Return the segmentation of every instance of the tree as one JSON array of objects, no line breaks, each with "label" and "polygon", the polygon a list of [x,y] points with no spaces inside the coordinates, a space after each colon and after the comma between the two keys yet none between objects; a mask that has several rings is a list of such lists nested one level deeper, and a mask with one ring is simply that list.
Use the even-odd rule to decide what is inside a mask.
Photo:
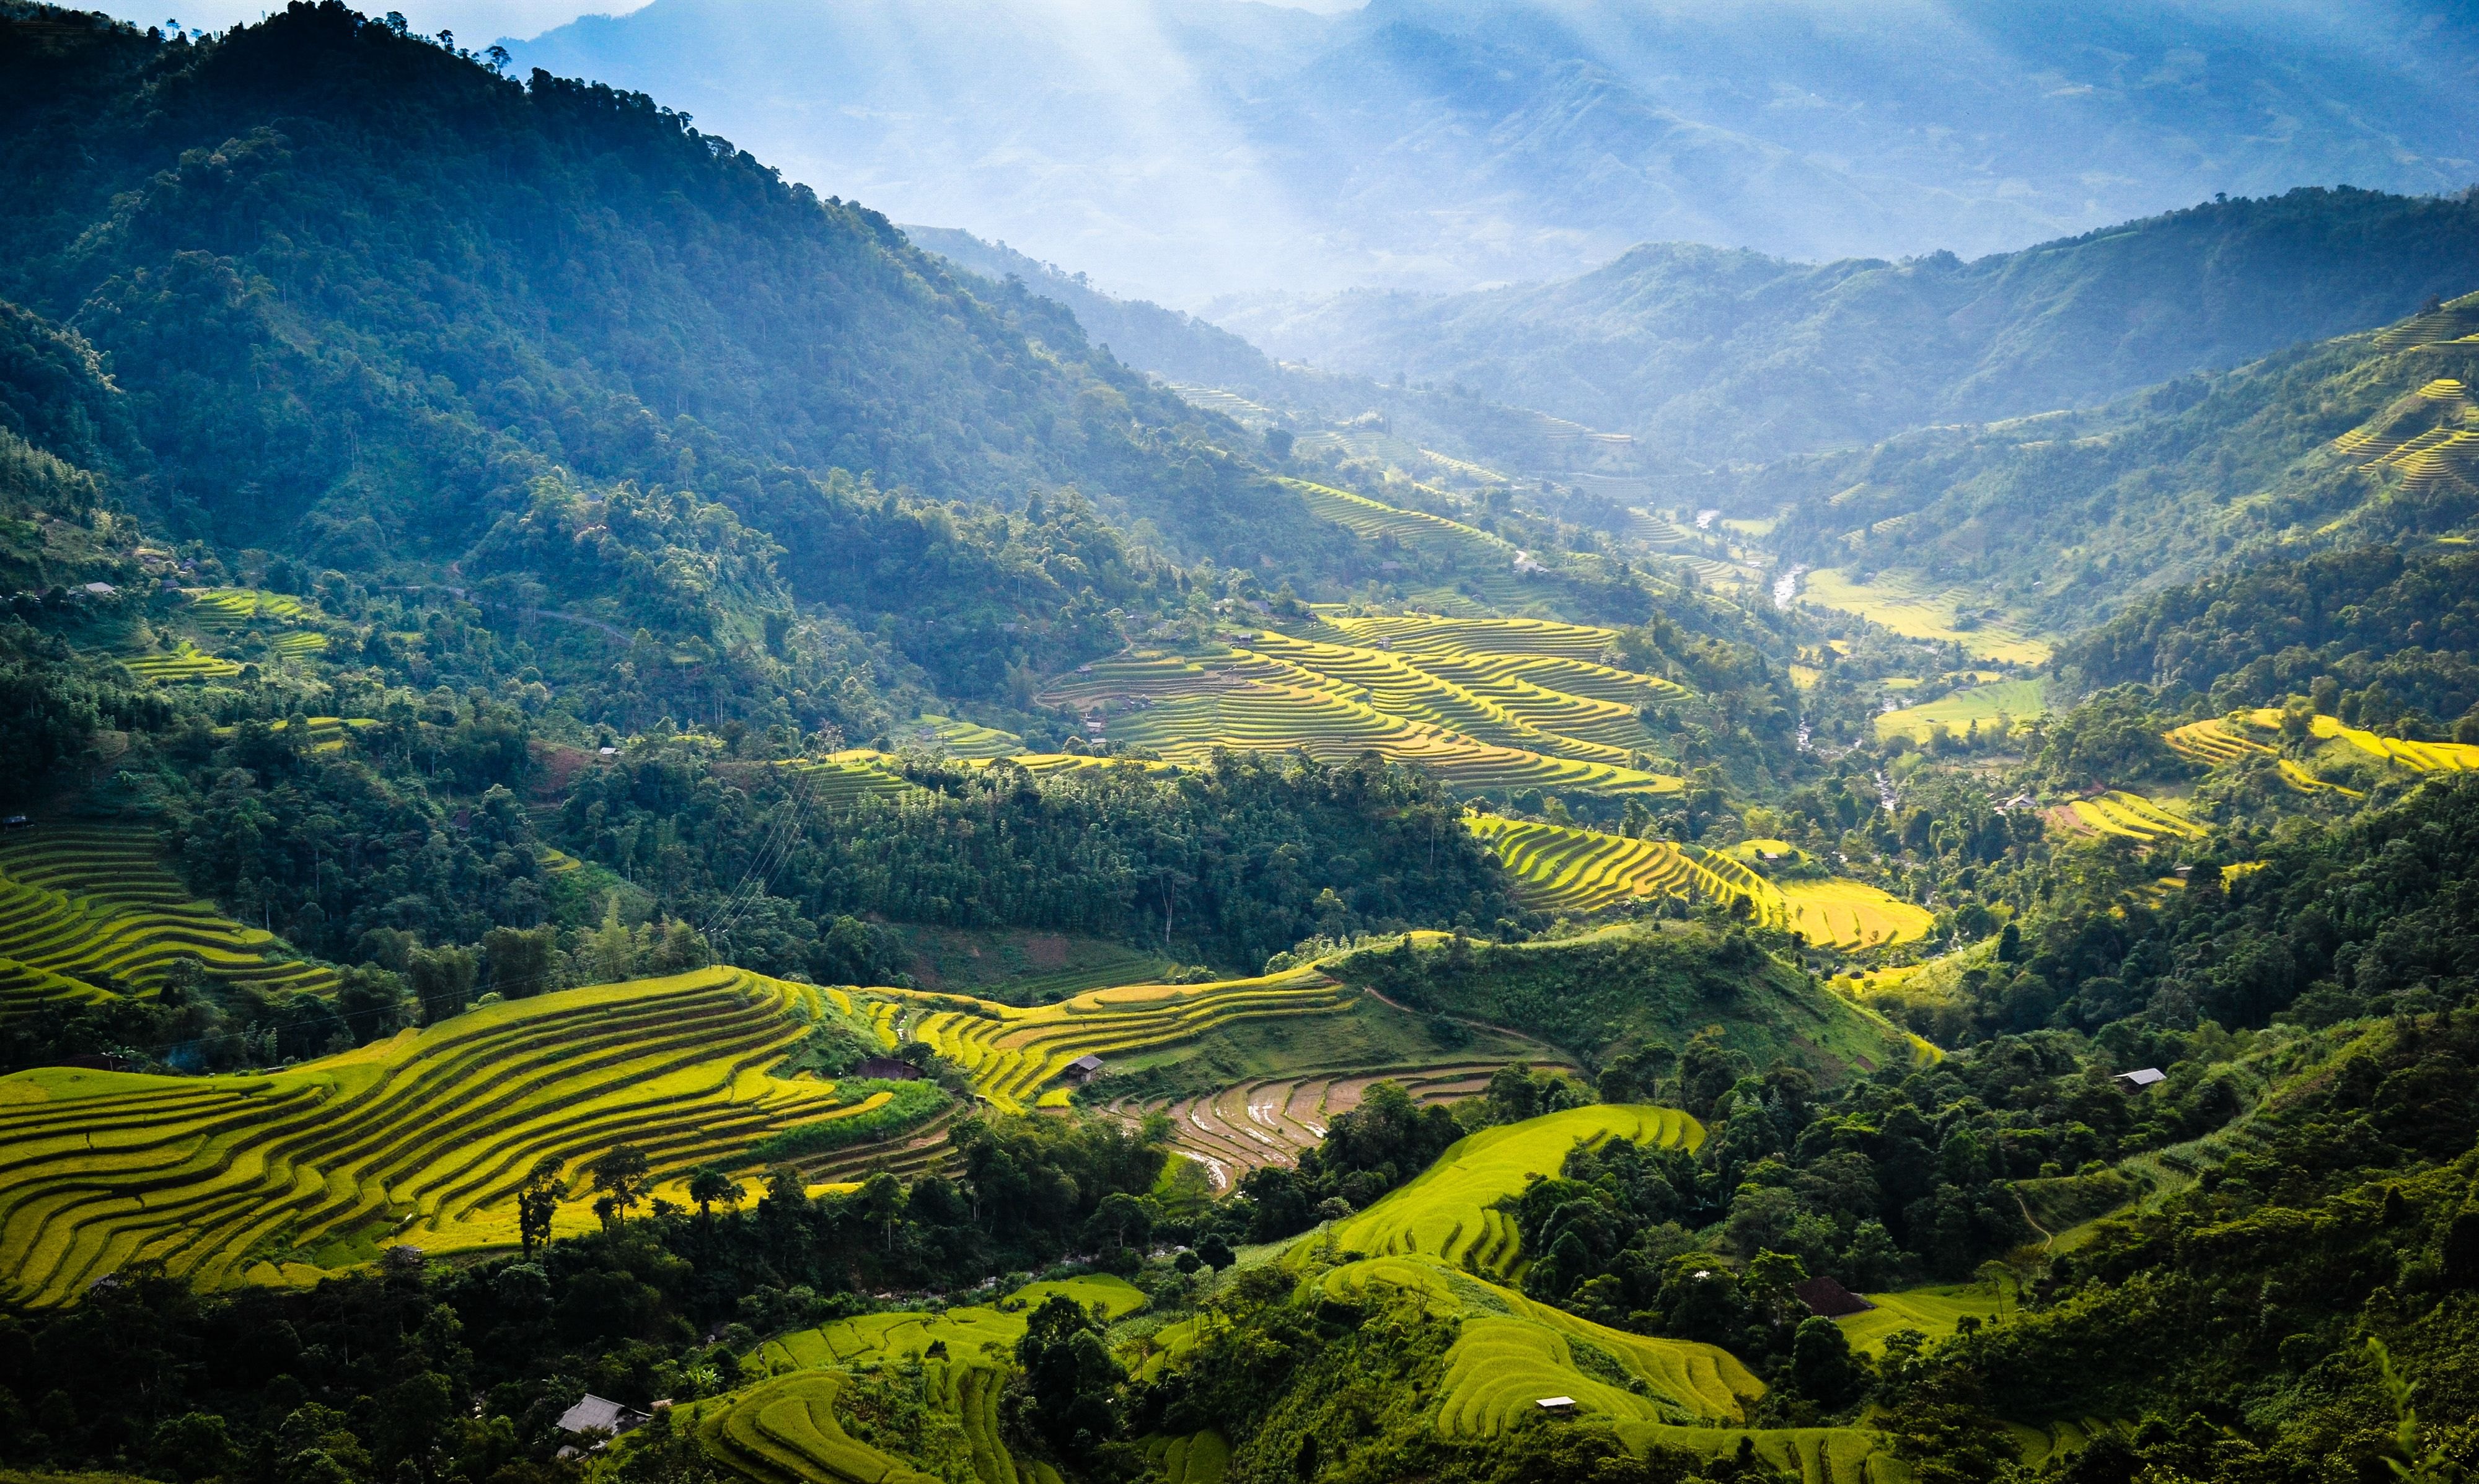
[{"label": "tree", "polygon": [[1010,1413],[1017,1427],[1040,1439],[1061,1458],[1079,1463],[1089,1459],[1118,1433],[1114,1392],[1126,1375],[1103,1341],[1101,1327],[1083,1306],[1063,1294],[1053,1294],[1032,1313],[1015,1353],[1023,1372]]},{"label": "tree", "polygon": [[1791,1380],[1796,1391],[1828,1410],[1838,1410],[1855,1401],[1865,1388],[1866,1374],[1849,1347],[1848,1339],[1834,1319],[1813,1315],[1800,1324],[1794,1336],[1791,1363]]},{"label": "tree", "polygon": [[596,1209],[608,1225],[625,1218],[645,1196],[650,1186],[650,1160],[642,1149],[623,1143],[587,1166],[593,1190],[600,1193]]},{"label": "tree", "polygon": [[1196,1248],[1196,1254],[1205,1266],[1219,1273],[1232,1266],[1237,1257],[1219,1232],[1207,1235]]},{"label": "tree", "polygon": [[719,1201],[728,1207],[736,1207],[745,1194],[744,1187],[721,1170],[711,1165],[701,1167],[691,1175],[687,1188],[688,1196],[697,1204],[701,1216],[710,1218],[710,1207]]},{"label": "tree", "polygon": [[522,1252],[529,1261],[535,1248],[549,1241],[552,1221],[564,1184],[561,1178],[562,1163],[556,1157],[543,1156],[533,1166],[517,1197]]}]

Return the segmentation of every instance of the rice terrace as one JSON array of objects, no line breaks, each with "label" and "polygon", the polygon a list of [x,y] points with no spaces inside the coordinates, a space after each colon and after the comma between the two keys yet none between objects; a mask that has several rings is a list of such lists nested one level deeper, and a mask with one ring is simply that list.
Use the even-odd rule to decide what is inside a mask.
[{"label": "rice terrace", "polygon": [[0,3],[0,1484],[2464,1484],[2479,1468],[2479,28],[2440,7],[1982,7],[1628,6],[1614,0],[1183,0],[1168,25],[1028,0],[806,7],[789,27],[713,1],[224,5],[193,15]]}]

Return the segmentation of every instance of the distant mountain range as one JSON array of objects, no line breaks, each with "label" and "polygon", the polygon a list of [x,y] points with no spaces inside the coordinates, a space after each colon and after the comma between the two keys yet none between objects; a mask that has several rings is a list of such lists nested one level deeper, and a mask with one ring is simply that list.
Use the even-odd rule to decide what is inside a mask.
[{"label": "distant mountain range", "polygon": [[2274,198],[2215,202],[1969,263],[1944,252],[1911,260],[1850,259],[1816,265],[1676,243],[1641,246],[1598,270],[1563,281],[1446,295],[1367,292],[1256,303],[1219,319],[1278,356],[1379,379],[1429,383],[1635,435],[1660,458],[1694,467],[1862,444],[1926,424],[1981,422],[2099,402],[2194,371],[2227,370],[2287,345],[2368,329],[2479,287],[2479,195],[2415,198],[2306,187]]},{"label": "distant mountain range", "polygon": [[1721,8],[1597,0],[1386,0],[1336,14],[1215,0],[861,0],[826,8],[791,0],[659,0],[625,17],[588,17],[518,44],[518,64],[654,92],[827,194],[860,197],[900,219],[955,224],[1163,302],[1197,309],[1215,294],[1372,286],[1440,290],[1575,274],[1646,242],[1694,242],[1807,260],[2007,249],[2209,198],[2342,183],[2399,192],[2450,192],[2479,178],[2479,32],[2403,3],[2329,7],[1993,0],[1855,7],[1774,0]]}]

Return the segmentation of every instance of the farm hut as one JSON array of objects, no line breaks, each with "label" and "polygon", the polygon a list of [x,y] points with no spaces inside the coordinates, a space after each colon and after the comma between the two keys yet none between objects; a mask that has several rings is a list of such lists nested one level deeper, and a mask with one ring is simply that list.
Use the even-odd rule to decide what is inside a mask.
[{"label": "farm hut", "polygon": [[1098,1056],[1086,1054],[1068,1063],[1061,1074],[1064,1079],[1079,1086],[1088,1084],[1104,1070],[1104,1062]]},{"label": "farm hut", "polygon": [[1574,1415],[1577,1405],[1573,1397],[1566,1395],[1537,1398],[1536,1405],[1544,1414],[1555,1417],[1567,1417]]},{"label": "farm hut", "polygon": [[1837,1318],[1873,1310],[1876,1306],[1865,1298],[1851,1292],[1830,1276],[1819,1275],[1794,1286],[1792,1292],[1814,1315],[1829,1318]]},{"label": "farm hut", "polygon": [[2147,1067],[2116,1075],[2112,1080],[2127,1084],[2132,1089],[2140,1090],[2166,1080],[2164,1073],[2156,1067]]},{"label": "farm hut", "polygon": [[889,1057],[873,1057],[862,1060],[855,1068],[852,1075],[859,1079],[907,1081],[920,1079],[924,1074],[920,1068],[907,1062]]},{"label": "farm hut", "polygon": [[650,1415],[624,1404],[589,1393],[561,1415],[557,1423],[559,1430],[572,1435],[597,1431],[615,1437],[634,1429],[649,1420]]}]

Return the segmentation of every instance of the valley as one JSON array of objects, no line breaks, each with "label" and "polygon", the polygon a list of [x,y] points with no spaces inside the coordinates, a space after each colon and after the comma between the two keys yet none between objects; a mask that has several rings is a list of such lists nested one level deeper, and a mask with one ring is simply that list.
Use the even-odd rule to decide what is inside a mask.
[{"label": "valley", "polygon": [[[2468,192],[2409,195],[2305,175],[2125,220],[2059,203],[2060,161],[2143,164],[2195,127],[2262,172],[2362,157],[2338,142],[2393,118],[2375,185],[2431,182],[2461,117],[2440,22],[2404,53],[2378,15],[2356,52],[2303,16],[2052,18],[1946,12],[1864,41],[1813,10],[1656,19],[1591,6],[1350,9],[1336,16],[1218,1],[1106,29],[1005,4],[919,38],[915,7],[735,15],[680,0],[498,46],[309,0],[222,31],[0,3],[0,1484],[2448,1484],[2479,1466],[2479,264]],[[1081,167],[1022,173],[1194,79],[1070,65],[1058,26],[1091,46],[1248,59],[1179,127],[1307,151],[1220,156],[1230,209],[1269,179],[1317,184],[1186,264]],[[1777,22],[1779,72],[1824,100],[1959,77],[1927,35],[2003,44],[1980,74],[2049,90],[1968,146],[2022,175],[1999,192],[1932,135],[1965,104],[1839,128],[1740,98],[1673,98],[1661,61]],[[1046,245],[1115,225],[1113,252],[1163,272],[1274,274],[1208,319],[1160,305],[977,233],[910,226],[935,172],[1040,198]],[[917,89],[984,77],[992,35],[1023,77],[1076,75],[999,153],[941,155],[982,119],[871,111]],[[1766,222],[1782,243],[1888,234],[1897,217],[1994,234],[1969,262],[1949,251],[1802,264],[1616,224]],[[714,107],[711,79],[641,92],[629,70],[824,58],[844,93],[779,142],[806,81]],[[2060,38],[2198,37],[2211,66],[2095,73]],[[1547,210],[1579,158],[1602,159],[1603,217]],[[845,65],[912,36],[952,77]],[[2265,135],[2266,98],[2370,98]],[[1400,275],[1382,291],[1317,279],[1364,257]],[[1421,191],[1481,216],[1403,215]]]}]

